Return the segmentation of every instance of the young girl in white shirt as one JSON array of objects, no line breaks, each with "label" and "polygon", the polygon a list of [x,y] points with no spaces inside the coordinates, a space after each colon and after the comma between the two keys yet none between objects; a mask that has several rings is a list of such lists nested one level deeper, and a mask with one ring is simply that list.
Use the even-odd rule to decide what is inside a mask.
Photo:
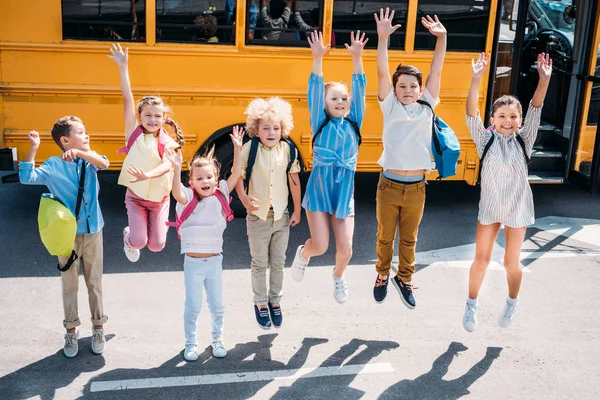
[{"label": "young girl in white shirt", "polygon": [[[193,211],[178,229],[181,239],[181,253],[185,253],[184,274],[186,297],[184,311],[184,328],[186,339],[184,358],[188,361],[198,360],[198,350],[196,337],[197,321],[201,309],[202,295],[202,287],[206,288],[207,302],[211,313],[212,327],[212,341],[213,357],[225,357],[227,353],[222,338],[223,331],[224,311],[222,297],[222,255],[223,233],[226,227],[226,216],[221,202],[217,196],[222,196],[228,204],[230,191],[234,188],[242,174],[240,156],[244,133],[242,128],[234,127],[231,136],[234,147],[234,160],[232,173],[227,180],[218,181],[220,166],[214,155],[214,147],[207,155],[195,157],[189,164],[189,187],[185,187],[181,181],[182,156],[180,152],[175,153],[172,149],[166,149],[165,154],[174,166],[174,174],[172,193],[177,202],[176,211],[181,216],[184,209],[192,200],[194,196],[198,196],[198,202]],[[215,193],[220,190],[221,194]]]}]

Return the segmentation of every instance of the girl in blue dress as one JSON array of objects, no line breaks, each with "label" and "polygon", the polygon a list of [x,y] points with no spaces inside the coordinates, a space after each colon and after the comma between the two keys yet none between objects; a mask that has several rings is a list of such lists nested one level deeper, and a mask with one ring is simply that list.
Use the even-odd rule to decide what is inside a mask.
[{"label": "girl in blue dress", "polygon": [[368,40],[360,31],[351,33],[351,45],[345,44],[352,57],[353,69],[351,88],[352,98],[344,82],[332,82],[324,83],[322,68],[322,58],[331,46],[323,43],[322,33],[314,31],[308,39],[313,55],[313,66],[308,85],[308,103],[313,141],[313,168],[306,189],[302,204],[306,212],[311,236],[304,244],[298,247],[292,266],[292,276],[297,282],[303,279],[305,270],[311,257],[324,254],[327,250],[329,242],[329,223],[332,226],[336,244],[336,264],[333,272],[334,296],[338,303],[342,303],[347,299],[348,293],[344,272],[352,255],[352,244],[354,228],[354,178],[360,141],[359,130],[362,124],[365,108],[366,82],[362,61],[362,51]]}]

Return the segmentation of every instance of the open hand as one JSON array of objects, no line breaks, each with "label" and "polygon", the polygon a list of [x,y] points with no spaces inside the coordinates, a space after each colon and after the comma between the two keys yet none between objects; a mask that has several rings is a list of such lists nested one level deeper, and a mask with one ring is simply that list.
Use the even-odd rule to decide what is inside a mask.
[{"label": "open hand", "polygon": [[40,137],[38,132],[34,130],[33,130],[28,133],[28,139],[30,143],[31,147],[38,148],[40,144]]},{"label": "open hand", "polygon": [[356,36],[353,31],[351,34],[351,45],[345,44],[345,46],[350,53],[352,57],[360,57],[363,49],[369,39],[367,38],[365,41],[365,33],[363,32],[361,36],[361,30],[357,30]]},{"label": "open hand", "polygon": [[392,26],[392,21],[394,17],[395,12],[393,9],[390,14],[389,8],[385,8],[385,14],[383,9],[380,9],[379,18],[376,12],[374,15],[377,26],[377,31],[379,38],[383,38],[386,39],[398,29],[402,26],[399,24]]},{"label": "open hand", "polygon": [[72,162],[74,158],[80,157],[79,156],[79,150],[77,149],[72,149],[65,151],[62,156],[63,161]]},{"label": "open hand", "polygon": [[330,45],[325,46],[323,43],[323,37],[322,32],[317,32],[316,30],[307,35],[307,40],[311,49],[314,58],[322,57],[329,49]]},{"label": "open hand", "polygon": [[237,125],[233,127],[232,134],[230,134],[231,139],[235,148],[241,148],[243,144],[243,139],[245,132],[244,133],[244,128],[237,126]]},{"label": "open hand", "polygon": [[117,44],[113,44],[110,49],[111,55],[106,57],[116,62],[119,67],[127,66],[128,64],[128,48],[126,48],[124,53],[123,51],[120,44],[118,42]]},{"label": "open hand", "polygon": [[175,167],[181,169],[183,162],[181,151],[179,148],[176,152],[173,147],[166,147],[165,150],[164,154],[167,158],[173,165]]},{"label": "open hand", "polygon": [[540,81],[548,83],[552,74],[552,60],[549,56],[549,54],[544,53],[540,53],[537,58],[537,62],[536,63]]},{"label": "open hand", "polygon": [[483,52],[479,54],[477,62],[475,62],[472,58],[472,77],[475,78],[481,78],[483,75],[485,71],[490,60],[490,55],[485,56],[487,55]]},{"label": "open hand", "polygon": [[135,178],[129,181],[132,183],[134,183],[146,180],[150,178],[141,168],[133,167],[135,166],[131,166],[127,168],[127,172]]},{"label": "open hand", "polygon": [[434,15],[435,20],[428,15],[425,17],[423,17],[421,21],[424,27],[429,30],[430,33],[437,37],[443,36],[447,34],[447,32],[445,28],[436,15]]}]

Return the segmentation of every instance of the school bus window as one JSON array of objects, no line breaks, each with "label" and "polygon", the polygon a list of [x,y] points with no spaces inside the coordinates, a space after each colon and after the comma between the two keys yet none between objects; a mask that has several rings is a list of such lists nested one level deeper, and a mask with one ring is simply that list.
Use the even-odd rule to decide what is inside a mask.
[{"label": "school bus window", "polygon": [[[592,82],[592,86],[590,103],[588,114],[587,125],[597,125],[599,121],[600,113],[600,83]],[[595,73],[594,76],[600,78],[600,47],[599,45],[596,61]]]},{"label": "school bus window", "polygon": [[395,11],[393,24],[401,24],[401,26],[390,38],[389,49],[394,50],[404,50],[405,44],[405,36],[406,18],[408,6],[408,0],[401,0],[382,2],[370,0],[357,2],[353,1],[336,0],[334,3],[333,20],[333,29],[331,41],[332,47],[343,48],[345,43],[350,43],[350,32],[359,30],[367,33],[366,37],[370,39],[364,48],[377,49],[377,34],[376,23],[374,19],[374,14],[382,8],[389,8]]},{"label": "school bus window", "polygon": [[447,30],[447,51],[484,51],[489,20],[490,0],[420,0],[418,7],[414,49],[419,50],[431,50],[435,49],[436,39],[421,23],[421,18],[427,15],[432,17],[436,14]]},{"label": "school bus window", "polygon": [[247,0],[247,19],[246,43],[250,45],[267,45],[293,47],[306,47],[306,33],[319,28],[322,24],[322,8],[319,1],[309,0]]},{"label": "school bus window", "polygon": [[198,44],[234,44],[235,9],[233,0],[158,0],[156,6],[156,21],[157,31],[156,38],[157,42],[193,43]]},{"label": "school bus window", "polygon": [[62,25],[63,39],[117,41],[145,41],[145,0],[88,0],[84,2],[80,0],[62,0]]}]

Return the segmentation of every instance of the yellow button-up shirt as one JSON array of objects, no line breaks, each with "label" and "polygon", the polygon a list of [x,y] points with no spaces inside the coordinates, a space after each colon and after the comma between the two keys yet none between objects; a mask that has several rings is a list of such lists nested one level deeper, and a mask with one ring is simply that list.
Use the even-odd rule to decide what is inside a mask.
[{"label": "yellow button-up shirt", "polygon": [[[274,220],[279,220],[282,216],[288,204],[288,179],[286,171],[290,158],[290,146],[283,140],[271,148],[259,143],[256,159],[252,169],[248,192],[249,195],[257,199],[258,211],[251,212],[262,220],[266,220],[270,208],[273,208],[273,212]],[[242,162],[242,178],[246,178],[246,171],[249,155],[251,142],[249,141],[243,147],[241,152]],[[289,173],[296,173],[300,172],[300,166],[297,158],[290,168]]]}]

